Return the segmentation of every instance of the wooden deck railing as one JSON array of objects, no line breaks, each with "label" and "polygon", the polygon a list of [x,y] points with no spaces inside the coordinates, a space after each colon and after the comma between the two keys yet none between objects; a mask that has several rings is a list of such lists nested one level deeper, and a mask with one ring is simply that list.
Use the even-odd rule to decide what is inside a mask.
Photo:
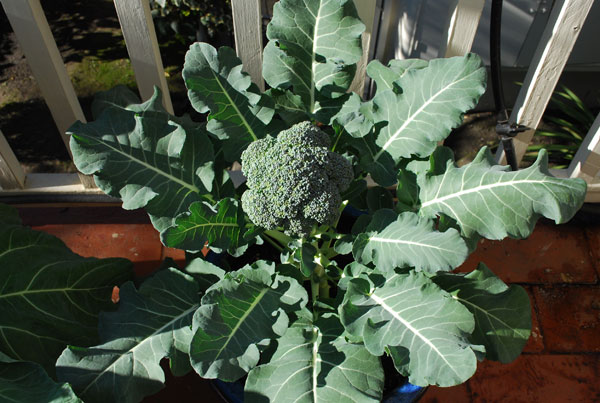
[{"label": "wooden deck railing", "polygon": [[[515,138],[518,161],[522,159],[544,112],[594,0],[556,0],[550,18],[512,112],[511,121],[533,128]],[[39,0],[0,0],[23,51],[30,65],[54,120],[68,148],[66,130],[75,120],[85,121],[83,113],[40,4]],[[147,0],[114,0],[117,13],[141,97],[145,100],[152,94],[154,85],[163,91],[163,102],[167,110],[172,112],[172,107],[151,15]],[[99,194],[90,177],[76,174],[25,174],[0,129],[0,202],[4,196],[44,194]],[[262,23],[261,0],[232,0],[232,6],[237,53],[244,63],[245,69],[259,87],[265,89],[262,77]],[[464,54],[471,49],[485,0],[454,0],[446,24],[446,36],[440,47],[440,56],[447,57]],[[568,169],[551,171],[554,175],[565,177],[582,177],[590,184],[586,201],[600,203],[600,114]],[[367,27],[363,40],[365,52],[358,68],[359,73],[351,88],[361,94],[365,83],[365,73],[370,48],[372,28],[385,21],[376,12],[376,0],[354,0],[360,15]],[[503,150],[499,148],[496,160],[503,162]]]}]

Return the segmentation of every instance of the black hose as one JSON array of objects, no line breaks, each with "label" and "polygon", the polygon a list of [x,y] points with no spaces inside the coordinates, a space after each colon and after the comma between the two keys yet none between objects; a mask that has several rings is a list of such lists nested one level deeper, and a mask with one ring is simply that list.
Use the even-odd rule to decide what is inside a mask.
[{"label": "black hose", "polygon": [[505,104],[501,72],[501,29],[503,0],[492,0],[491,13],[490,36],[490,51],[491,79],[495,105],[497,113],[497,121],[496,130],[500,138],[506,157],[508,163],[513,171],[518,170],[518,165],[512,139],[517,132],[512,130],[517,126],[509,124],[509,116]]}]

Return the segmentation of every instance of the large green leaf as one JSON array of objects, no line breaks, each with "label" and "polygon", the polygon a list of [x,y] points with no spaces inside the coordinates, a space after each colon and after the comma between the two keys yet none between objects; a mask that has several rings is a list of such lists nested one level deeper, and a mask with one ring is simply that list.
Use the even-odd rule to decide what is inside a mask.
[{"label": "large green leaf", "polygon": [[217,252],[226,251],[233,256],[237,256],[244,252],[248,245],[255,241],[254,226],[250,228],[245,227],[246,223],[241,205],[236,199],[227,198],[218,202],[214,207],[205,202],[196,202],[191,205],[188,212],[176,218],[175,225],[162,233],[162,240],[165,245],[194,252],[202,249],[207,242],[209,247]]},{"label": "large green leaf", "polygon": [[272,20],[267,29],[268,43],[264,51],[263,74],[267,83],[272,87],[284,90],[293,87],[293,92],[301,97],[305,110],[311,115],[316,115],[323,108],[332,108],[331,116],[335,115],[335,109],[341,107],[342,102],[332,105],[327,101],[345,94],[354,77],[355,65],[362,56],[361,35],[365,28],[360,20],[352,0],[282,0],[275,4]]},{"label": "large green leaf", "polygon": [[272,266],[260,261],[252,267],[247,267],[236,272],[227,274],[225,278],[210,288],[202,299],[202,305],[194,315],[193,326],[194,335],[190,346],[190,357],[193,367],[202,377],[233,381],[239,379],[258,363],[260,352],[268,341],[284,334],[289,324],[287,312],[296,311],[306,304],[308,297],[305,290],[296,280],[273,273]]},{"label": "large green leaf", "polygon": [[82,402],[75,394],[69,385],[65,383],[57,383],[51,379],[42,367],[37,363],[12,360],[0,353],[0,401],[5,402],[50,403],[78,403]]},{"label": "large green leaf", "polygon": [[163,387],[164,374],[159,364],[161,359],[168,357],[171,362],[171,370],[177,375],[182,375],[190,369],[188,358],[189,343],[192,336],[191,329],[192,315],[199,305],[199,289],[192,277],[172,268],[168,268],[159,272],[143,283],[138,292],[132,283],[127,283],[120,289],[120,304],[117,312],[103,314],[100,326],[100,333],[103,344],[88,348],[68,347],[59,358],[56,365],[58,378],[71,384],[79,396],[87,402],[138,402],[145,396],[155,393]]},{"label": "large green leaf", "polygon": [[345,328],[352,336],[362,338],[366,348],[373,354],[379,356],[386,350],[392,350],[392,355],[407,357],[401,362],[396,361],[396,365],[401,372],[409,375],[409,381],[415,385],[424,386],[431,384],[442,386],[452,386],[462,383],[472,376],[476,368],[477,358],[465,336],[474,330],[474,317],[465,307],[436,285],[425,274],[412,271],[407,274],[387,274],[384,280],[380,275],[361,273],[358,277],[349,281],[343,303],[340,307],[340,315]]},{"label": "large green leaf", "polygon": [[471,164],[458,168],[450,164],[444,174],[424,178],[421,184],[420,198],[421,204],[420,215],[432,218],[443,212],[457,221],[466,237],[472,237],[478,234],[489,239],[501,239],[507,236],[518,238],[524,238],[530,235],[538,218],[544,216],[560,223],[568,221],[582,205],[586,192],[586,183],[580,179],[559,179],[550,175],[547,166],[547,153],[542,149],[537,160],[531,167],[515,172],[508,171],[508,167],[494,166],[493,157],[485,147],[479,153]]},{"label": "large green leaf", "polygon": [[271,120],[274,114],[274,105],[265,105],[269,98],[261,98],[258,88],[253,84],[249,75],[242,71],[242,63],[236,55],[234,50],[228,47],[222,47],[218,50],[206,43],[194,43],[186,54],[183,74],[189,97],[194,108],[201,113],[209,112],[207,129],[225,141],[224,146],[225,158],[232,163],[237,160],[242,152],[249,143],[263,137],[267,134],[267,125]]},{"label": "large green leaf", "polygon": [[342,336],[344,330],[336,314],[323,314],[314,324],[306,320],[299,320],[292,325],[282,337],[278,339],[277,348],[270,361],[253,369],[248,376],[245,389],[246,400],[256,402],[349,402],[379,402],[382,394],[384,374],[379,359],[368,352],[363,345],[349,344]]},{"label": "large green leaf", "polygon": [[125,259],[106,259],[84,258],[75,254],[58,238],[20,226],[1,224],[0,229],[0,335],[0,351],[16,360],[33,361],[42,364],[49,374],[54,375],[54,363],[67,344],[91,345],[97,343],[98,313],[112,308],[111,295],[114,285],[119,285],[131,277],[133,265]]},{"label": "large green leaf", "polygon": [[174,217],[185,211],[192,202],[202,200],[202,195],[211,191],[214,175],[212,168],[214,156],[212,146],[201,126],[193,123],[188,117],[177,118],[169,115],[162,106],[160,92],[157,88],[153,97],[143,104],[121,107],[117,105],[106,107],[97,120],[86,124],[77,121],[68,131],[71,136],[70,144],[77,169],[86,174],[94,174],[97,186],[109,195],[121,198],[125,209],[145,208],[152,218],[154,226],[161,231],[171,226]]},{"label": "large green leaf", "polygon": [[476,270],[466,275],[460,274],[440,273],[433,279],[435,283],[448,292],[471,311],[475,318],[475,330],[471,337],[472,344],[484,345],[486,349],[486,358],[507,363],[512,361],[518,357],[522,351],[530,336],[532,323],[530,302],[527,292],[521,287],[517,285],[507,286],[481,262]]},{"label": "large green leaf", "polygon": [[423,157],[432,153],[438,142],[446,138],[452,129],[461,123],[463,113],[474,107],[485,90],[486,84],[486,73],[479,57],[473,54],[462,57],[432,60],[426,68],[411,68],[393,82],[398,88],[379,89],[373,101],[377,108],[374,114],[375,123],[388,123],[379,133],[377,143],[380,148],[374,160],[378,160],[387,153],[396,161],[412,155]]},{"label": "large green leaf", "polygon": [[468,255],[467,246],[456,230],[450,229],[445,232],[438,232],[433,229],[433,222],[419,217],[415,214],[410,212],[405,212],[399,215],[390,210],[383,209],[377,211],[364,232],[357,237],[353,245],[353,256],[360,262],[367,264],[373,262],[379,270],[387,271],[408,266],[433,273],[451,270],[463,263]]}]

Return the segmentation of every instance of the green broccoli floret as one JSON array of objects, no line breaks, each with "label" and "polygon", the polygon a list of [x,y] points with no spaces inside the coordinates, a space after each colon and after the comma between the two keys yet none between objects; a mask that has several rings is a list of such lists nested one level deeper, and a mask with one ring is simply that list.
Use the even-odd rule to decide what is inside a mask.
[{"label": "green broccoli floret", "polygon": [[333,224],[337,218],[339,208],[342,202],[340,192],[346,190],[353,178],[352,164],[342,156],[328,150],[330,143],[328,135],[308,122],[301,122],[282,132],[275,138],[269,136],[263,139],[251,143],[241,156],[242,170],[247,179],[247,189],[242,196],[242,207],[254,224],[270,230],[283,227],[287,235],[304,237],[308,235],[315,224]]}]

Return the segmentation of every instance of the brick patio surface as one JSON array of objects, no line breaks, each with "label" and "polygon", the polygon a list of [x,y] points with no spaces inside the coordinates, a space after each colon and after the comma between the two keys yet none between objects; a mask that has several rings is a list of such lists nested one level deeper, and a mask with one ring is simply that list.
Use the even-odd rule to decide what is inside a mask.
[{"label": "brick patio surface", "polygon": [[[600,225],[597,221],[578,218],[577,222],[557,226],[547,221],[540,221],[531,237],[526,240],[482,241],[477,250],[457,271],[472,271],[481,260],[506,282],[520,284],[528,291],[532,303],[533,325],[532,335],[522,355],[514,363],[504,364],[487,361],[480,363],[476,375],[463,385],[449,388],[431,387],[420,401],[424,403],[479,402],[544,402],[600,402]],[[163,258],[170,257],[182,263],[184,259],[183,252],[163,247],[144,213],[122,211],[119,207],[51,209],[21,208],[20,212],[25,224],[59,237],[74,251],[83,256],[110,257],[123,257],[134,261],[137,274],[146,275],[159,265]],[[183,396],[174,400],[171,387],[144,401],[147,402],[220,402],[219,398],[209,386],[193,375],[182,378],[167,377],[167,383]]]}]

